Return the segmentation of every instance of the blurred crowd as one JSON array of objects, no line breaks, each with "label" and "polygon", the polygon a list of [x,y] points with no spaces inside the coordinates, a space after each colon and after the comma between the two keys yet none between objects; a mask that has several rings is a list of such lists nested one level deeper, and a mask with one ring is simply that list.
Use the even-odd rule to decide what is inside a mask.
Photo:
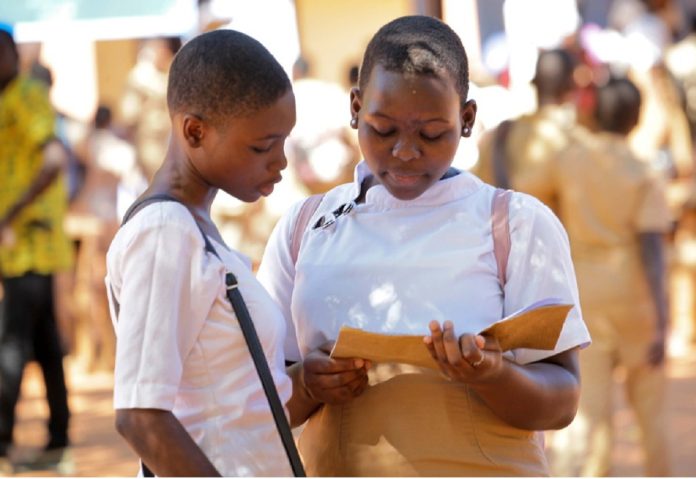
[{"label": "blurred crowd", "polygon": [[[472,71],[471,97],[477,100],[480,114],[473,140],[463,141],[457,167],[470,169],[490,183],[533,194],[553,209],[568,230],[574,255],[578,254],[578,275],[585,316],[596,344],[587,351],[604,352],[606,357],[593,356],[592,369],[606,371],[601,381],[584,390],[596,407],[586,409],[573,437],[553,437],[560,450],[569,451],[575,445],[579,459],[556,457],[557,473],[567,475],[605,475],[610,474],[611,402],[603,399],[617,363],[629,369],[627,390],[646,437],[646,474],[669,475],[660,416],[660,382],[665,346],[677,353],[696,346],[696,186],[694,172],[696,129],[696,18],[686,17],[671,0],[614,0],[603,27],[583,20],[581,7],[574,29],[550,47],[536,50],[524,69],[534,72],[521,84],[512,59],[514,36],[500,37],[484,53],[484,70]],[[54,133],[65,153],[61,171],[53,181],[62,182],[65,193],[49,197],[50,188],[32,199],[38,206],[6,223],[8,203],[0,198],[0,270],[6,290],[12,278],[37,270],[37,265],[15,269],[7,253],[23,241],[45,241],[34,233],[46,227],[31,220],[40,217],[41,204],[52,201],[58,223],[49,226],[69,240],[70,251],[50,251],[64,259],[46,266],[44,274],[51,278],[56,321],[64,354],[71,354],[86,370],[113,369],[114,339],[104,284],[106,251],[127,207],[142,192],[164,158],[169,132],[166,92],[168,68],[183,39],[176,38],[142,39],[137,60],[129,75],[119,104],[99,104],[89,125],[54,111]],[[291,203],[350,180],[360,158],[355,131],[349,128],[348,93],[359,77],[357,65],[346,71],[343,85],[317,78],[310,59],[300,57],[294,64],[293,77],[298,122],[286,146],[289,166],[274,194],[249,205],[222,193],[213,205],[213,215],[226,242],[258,263],[275,222]],[[632,283],[630,289],[605,298],[620,275],[631,275],[652,261],[657,282],[664,281],[665,298],[659,298],[660,286]],[[649,367],[638,367],[630,347],[661,340],[663,347]],[[37,62],[19,75],[41,85],[46,96],[52,84],[51,71]],[[625,251],[626,237],[645,239],[647,234],[660,245]],[[627,315],[645,314],[650,309],[641,335],[626,334],[639,323],[622,323]],[[5,195],[9,171],[0,155],[0,196]],[[613,321],[609,312],[617,316],[616,330],[606,331],[593,324],[593,313],[603,325]],[[640,215],[624,212],[630,201],[642,204]],[[0,123],[0,138],[11,138],[11,125]],[[0,112],[7,90],[0,91]],[[627,88],[607,88],[626,81]],[[594,228],[598,221],[613,228]]]}]

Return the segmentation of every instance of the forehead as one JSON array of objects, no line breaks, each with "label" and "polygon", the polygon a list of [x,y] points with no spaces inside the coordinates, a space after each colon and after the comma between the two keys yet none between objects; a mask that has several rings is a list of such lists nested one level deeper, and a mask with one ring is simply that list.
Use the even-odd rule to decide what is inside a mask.
[{"label": "forehead", "polygon": [[220,129],[229,134],[248,140],[287,136],[294,126],[296,118],[295,99],[292,90],[288,88],[288,91],[271,104],[244,115],[223,117],[219,123]]},{"label": "forehead", "polygon": [[454,82],[449,75],[421,74],[405,73],[387,70],[382,65],[376,65],[372,72],[361,93],[363,104],[368,113],[387,112],[393,112],[429,114],[433,116],[446,116],[453,112],[458,112],[461,101]]}]

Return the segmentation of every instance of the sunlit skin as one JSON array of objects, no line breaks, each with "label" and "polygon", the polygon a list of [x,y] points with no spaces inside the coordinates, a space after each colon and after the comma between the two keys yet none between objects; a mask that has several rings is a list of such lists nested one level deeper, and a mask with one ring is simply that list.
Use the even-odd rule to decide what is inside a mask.
[{"label": "sunlit skin", "polygon": [[381,183],[394,197],[404,200],[415,199],[443,177],[450,167],[461,137],[470,135],[476,115],[476,103],[471,99],[463,104],[452,80],[446,76],[405,75],[398,72],[387,71],[381,65],[376,65],[364,89],[354,88],[351,92],[351,113],[359,120],[357,125],[360,145],[367,165],[374,175],[372,184]]},{"label": "sunlit skin", "polygon": [[172,116],[172,136],[165,161],[143,196],[150,196],[157,193],[167,193],[179,199],[189,207],[207,234],[221,243],[222,239],[210,217],[210,207],[217,191],[221,190],[242,201],[252,202],[271,194],[275,184],[281,181],[281,172],[287,165],[284,149],[285,141],[295,123],[295,102],[293,92],[289,90],[273,104],[249,115],[215,119],[190,111],[175,112]]},{"label": "sunlit skin", "polygon": [[[208,118],[196,112],[184,111],[172,113],[172,133],[166,159],[143,196],[165,193],[177,198],[189,208],[206,235],[224,244],[222,237],[210,217],[210,206],[219,189],[245,202],[252,202],[271,193],[275,184],[281,180],[281,172],[287,165],[283,144],[295,124],[295,102],[293,92],[289,90],[271,105],[244,116],[228,116],[224,118]],[[116,427],[143,460],[158,476],[220,476],[218,472],[172,412],[158,409],[133,408],[116,410]]]},{"label": "sunlit skin", "polygon": [[288,165],[284,152],[284,143],[295,123],[295,102],[293,93],[289,90],[273,104],[250,115],[230,118],[223,122],[212,122],[193,113],[178,114],[174,116],[174,126],[185,141],[187,157],[185,164],[194,180],[200,181],[202,187],[211,187],[222,190],[245,202],[254,202],[262,196],[268,196],[273,190],[273,185],[281,181],[281,171]]},{"label": "sunlit skin", "polygon": [[[376,64],[363,90],[356,88],[351,91],[351,114],[357,121],[361,151],[372,174],[363,185],[364,190],[381,183],[393,197],[403,200],[414,200],[448,173],[461,137],[470,135],[476,114],[476,102],[459,97],[452,78],[447,75],[411,75],[389,71]],[[578,351],[574,348],[532,364],[520,365],[505,359],[495,339],[472,334],[457,335],[451,321],[431,321],[428,326],[431,334],[424,337],[424,343],[446,377],[466,384],[474,389],[495,414],[512,426],[530,430],[559,429],[569,424],[576,413],[579,393]],[[307,416],[322,403],[339,404],[349,401],[363,393],[366,388],[369,362],[359,359],[332,359],[327,355],[334,343],[330,342],[307,355],[303,363],[292,366],[290,370],[296,385],[301,386]],[[301,423],[305,415],[293,418],[295,424]]]}]

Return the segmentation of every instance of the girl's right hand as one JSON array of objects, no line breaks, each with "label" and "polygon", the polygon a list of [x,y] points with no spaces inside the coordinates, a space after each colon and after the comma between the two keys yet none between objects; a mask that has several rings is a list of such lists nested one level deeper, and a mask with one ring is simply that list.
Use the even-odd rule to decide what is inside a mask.
[{"label": "girl's right hand", "polygon": [[310,397],[322,403],[333,404],[343,404],[362,394],[368,384],[368,378],[367,371],[371,365],[369,361],[358,358],[332,358],[328,355],[333,347],[334,340],[323,344],[319,349],[310,352],[305,358],[302,367],[302,383]]}]

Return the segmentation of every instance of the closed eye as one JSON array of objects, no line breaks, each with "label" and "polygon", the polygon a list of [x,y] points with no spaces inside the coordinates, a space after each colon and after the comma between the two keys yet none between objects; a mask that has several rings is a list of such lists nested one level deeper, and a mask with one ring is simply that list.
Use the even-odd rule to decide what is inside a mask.
[{"label": "closed eye", "polygon": [[271,148],[272,150],[272,145],[266,147],[251,146],[250,149],[254,152],[260,154],[270,152]]},{"label": "closed eye", "polygon": [[428,135],[424,133],[421,133],[421,137],[427,141],[436,141],[444,136],[445,132],[434,135]]},{"label": "closed eye", "polygon": [[388,137],[395,133],[396,129],[386,130],[380,130],[372,126],[370,126],[371,131],[372,131],[377,135],[381,137]]}]

